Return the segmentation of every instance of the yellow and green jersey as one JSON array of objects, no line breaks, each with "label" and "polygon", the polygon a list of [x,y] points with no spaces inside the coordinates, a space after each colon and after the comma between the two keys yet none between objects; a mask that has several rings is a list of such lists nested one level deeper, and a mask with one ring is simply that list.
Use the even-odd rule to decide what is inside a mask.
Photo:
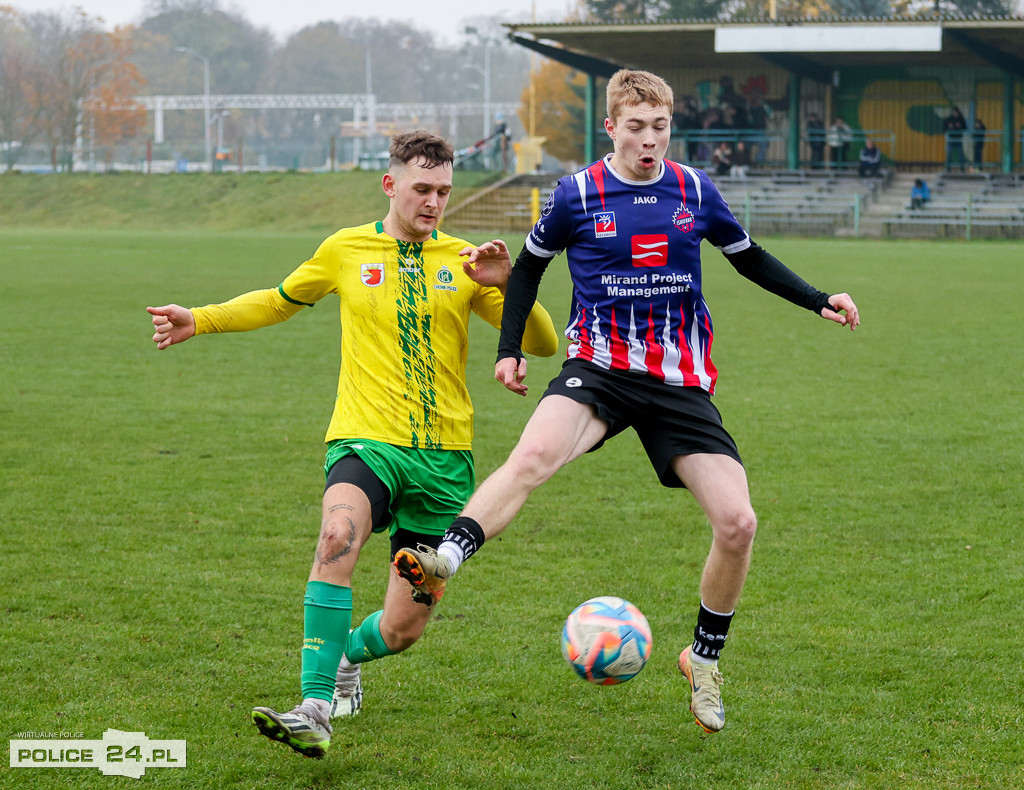
[{"label": "yellow and green jersey", "polygon": [[[340,439],[372,439],[400,446],[427,449],[463,450],[472,448],[472,406],[465,381],[470,311],[499,328],[503,301],[497,288],[480,286],[465,274],[459,253],[469,243],[437,231],[425,242],[403,242],[384,233],[382,221],[339,231],[325,240],[313,256],[285,278],[277,290],[256,291],[222,304],[193,309],[197,334],[246,330],[279,322],[332,293],[339,296],[342,332],[341,359],[337,398],[325,441]],[[528,353],[551,355],[557,347],[557,336],[549,315],[536,303],[522,345]]]}]

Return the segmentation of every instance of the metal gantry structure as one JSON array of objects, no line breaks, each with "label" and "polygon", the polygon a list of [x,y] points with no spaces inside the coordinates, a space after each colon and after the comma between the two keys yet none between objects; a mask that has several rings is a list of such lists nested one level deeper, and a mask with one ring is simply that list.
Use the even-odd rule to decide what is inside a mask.
[{"label": "metal gantry structure", "polygon": [[404,103],[378,102],[374,94],[216,94],[212,95],[166,95],[138,96],[133,99],[153,115],[153,142],[159,144],[164,142],[164,115],[166,111],[215,110],[352,110],[352,127],[358,137],[374,136],[391,127],[411,121],[415,121],[444,132],[450,139],[456,139],[459,129],[459,118],[487,116],[493,124],[498,115],[513,115],[519,108],[519,103],[485,102],[424,102]]}]

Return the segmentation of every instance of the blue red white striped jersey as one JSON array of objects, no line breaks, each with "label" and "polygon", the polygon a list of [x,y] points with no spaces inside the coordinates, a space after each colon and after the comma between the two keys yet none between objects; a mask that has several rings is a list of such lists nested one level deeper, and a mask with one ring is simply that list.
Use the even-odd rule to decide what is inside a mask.
[{"label": "blue red white striped jersey", "polygon": [[588,360],[606,369],[641,372],[676,386],[698,386],[713,394],[718,372],[711,360],[712,320],[703,296],[700,251],[701,239],[706,239],[725,253],[741,252],[752,242],[706,173],[665,159],[659,176],[647,182],[625,180],[610,167],[609,156],[574,174],[559,179],[525,245],[535,255],[551,258],[565,249],[573,287],[571,312],[565,335],[569,340],[568,357]]}]

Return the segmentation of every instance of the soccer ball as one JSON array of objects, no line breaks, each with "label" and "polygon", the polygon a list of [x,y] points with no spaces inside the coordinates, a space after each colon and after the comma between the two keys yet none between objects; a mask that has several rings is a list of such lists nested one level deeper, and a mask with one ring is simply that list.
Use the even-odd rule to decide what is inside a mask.
[{"label": "soccer ball", "polygon": [[652,647],[652,633],[645,617],[636,606],[621,598],[610,596],[601,596],[585,601],[570,614],[562,631],[561,642],[563,655],[579,676],[594,684],[611,685],[622,683],[632,678],[640,672],[650,655]]}]

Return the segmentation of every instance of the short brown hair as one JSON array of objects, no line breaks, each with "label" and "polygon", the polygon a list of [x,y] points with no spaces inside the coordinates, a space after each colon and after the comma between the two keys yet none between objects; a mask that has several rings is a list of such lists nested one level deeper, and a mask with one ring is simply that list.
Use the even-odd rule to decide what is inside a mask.
[{"label": "short brown hair", "polygon": [[391,140],[389,151],[390,156],[389,167],[408,164],[419,159],[423,167],[430,168],[446,165],[454,165],[454,149],[448,141],[438,135],[422,130],[417,130],[396,135]]},{"label": "short brown hair", "polygon": [[606,115],[614,122],[623,106],[635,106],[646,102],[658,107],[668,107],[670,112],[674,102],[672,89],[663,79],[649,72],[623,69],[618,71],[610,78],[606,91]]}]

